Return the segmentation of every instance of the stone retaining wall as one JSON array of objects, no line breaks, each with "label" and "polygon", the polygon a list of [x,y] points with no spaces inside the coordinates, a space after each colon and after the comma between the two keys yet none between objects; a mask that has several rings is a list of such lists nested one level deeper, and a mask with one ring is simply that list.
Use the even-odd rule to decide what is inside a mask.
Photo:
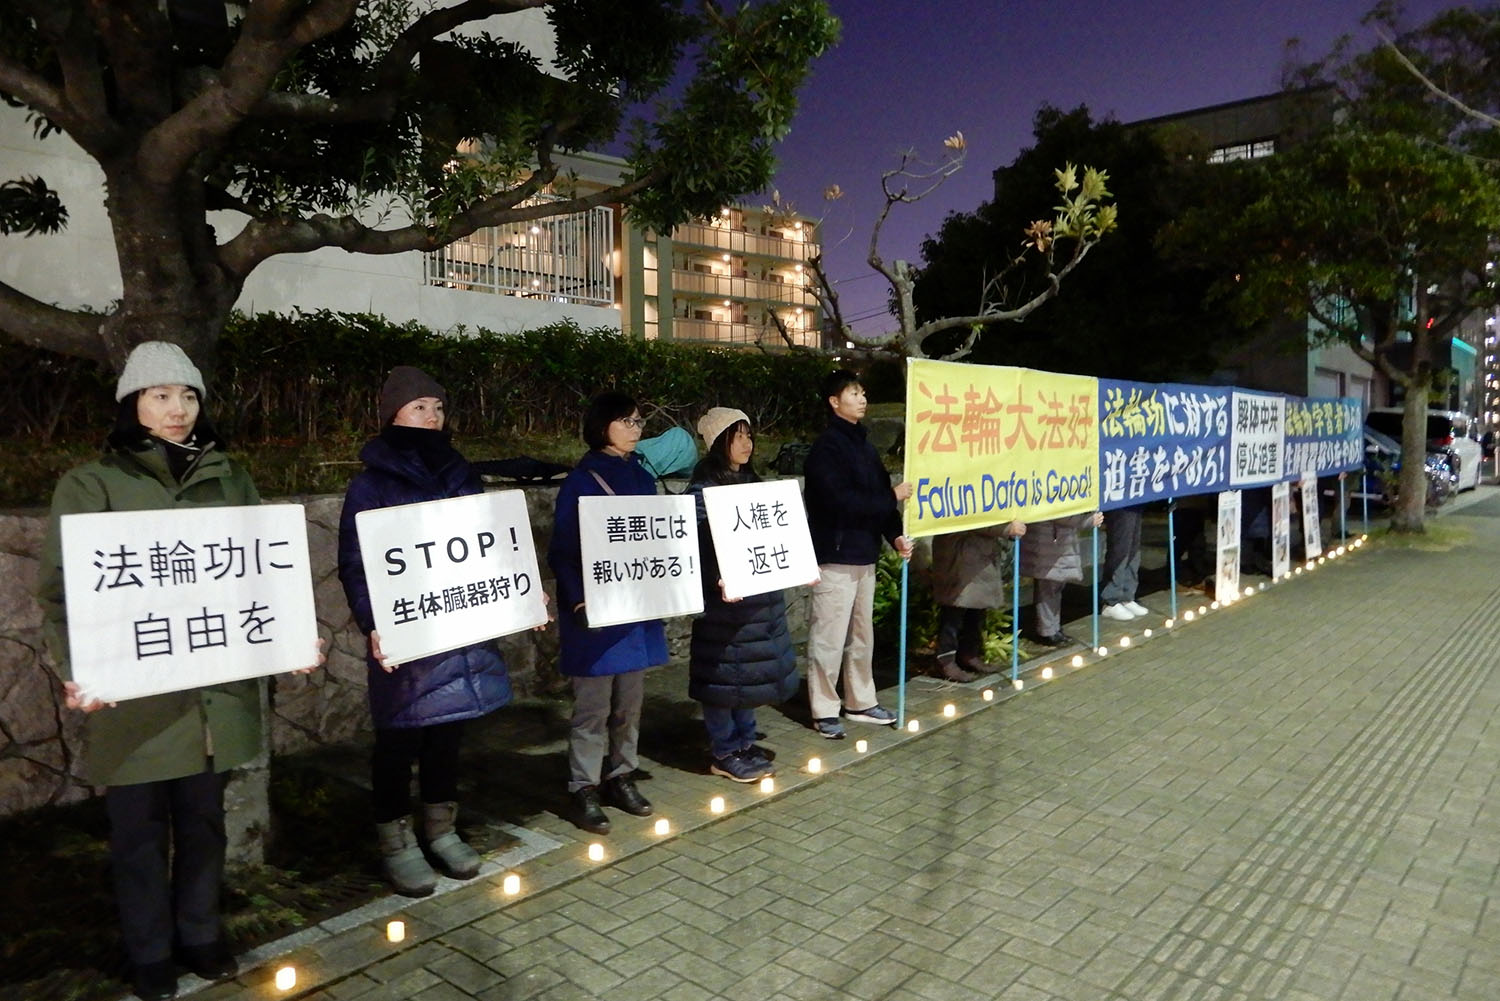
[{"label": "stone retaining wall", "polygon": [[[42,806],[80,801],[94,792],[80,775],[81,715],[63,708],[61,685],[43,660],[40,610],[33,595],[46,516],[42,511],[0,514],[0,817]],[[305,505],[318,622],[328,658],[324,669],[305,676],[278,675],[268,684],[270,753],[285,754],[320,746],[361,740],[369,728],[365,689],[365,639],[352,622],[337,575],[336,554],[341,495],[288,499]],[[567,685],[555,672],[557,638],[555,629],[509,636],[500,640],[518,697],[564,694]],[[256,857],[267,817],[264,802],[264,763],[247,769],[230,787],[238,857]],[[524,489],[538,552],[543,562],[551,527],[556,485]],[[805,637],[808,591],[789,593],[789,622],[798,641]],[[674,660],[685,657],[690,618],[668,620],[668,644]],[[543,584],[552,594],[552,581]]]}]

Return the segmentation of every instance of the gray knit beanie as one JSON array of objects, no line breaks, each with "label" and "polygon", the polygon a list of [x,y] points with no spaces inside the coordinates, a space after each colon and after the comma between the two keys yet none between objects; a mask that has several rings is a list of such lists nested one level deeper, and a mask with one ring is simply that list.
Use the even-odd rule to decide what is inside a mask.
[{"label": "gray knit beanie", "polygon": [[121,401],[131,394],[150,387],[181,385],[195,389],[200,397],[206,396],[204,380],[200,371],[178,345],[169,342],[149,341],[137,345],[131,352],[117,382],[116,401]]},{"label": "gray knit beanie", "polygon": [[448,403],[445,389],[422,370],[410,366],[397,366],[391,370],[381,390],[378,403],[379,422],[382,427],[390,424],[398,411],[413,400],[425,397],[433,397],[439,399],[446,409]]}]

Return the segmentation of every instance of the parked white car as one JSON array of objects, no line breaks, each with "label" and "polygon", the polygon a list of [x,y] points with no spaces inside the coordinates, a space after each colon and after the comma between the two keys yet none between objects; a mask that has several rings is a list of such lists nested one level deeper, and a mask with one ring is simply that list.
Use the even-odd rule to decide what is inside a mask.
[{"label": "parked white car", "polygon": [[[1457,489],[1461,491],[1479,486],[1482,475],[1482,447],[1478,439],[1477,421],[1470,415],[1457,411],[1429,409],[1427,413],[1427,447],[1429,451],[1447,451],[1456,465]],[[1367,426],[1394,439],[1399,443],[1402,439],[1403,408],[1397,407],[1371,408],[1366,417]]]}]

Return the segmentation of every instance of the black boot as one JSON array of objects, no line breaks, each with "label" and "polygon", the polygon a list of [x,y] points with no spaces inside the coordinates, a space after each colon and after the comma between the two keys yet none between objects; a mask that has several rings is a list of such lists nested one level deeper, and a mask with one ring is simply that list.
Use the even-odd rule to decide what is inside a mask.
[{"label": "black boot", "polygon": [[955,654],[951,652],[936,655],[936,663],[938,674],[946,680],[961,683],[966,683],[975,680],[975,675],[967,671],[957,663]]},{"label": "black boot", "polygon": [[238,974],[238,964],[234,954],[223,940],[220,939],[210,943],[194,946],[182,946],[179,951],[182,962],[189,970],[202,979],[212,982],[233,977]]},{"label": "black boot", "polygon": [[610,830],[610,823],[601,806],[598,786],[587,786],[572,792],[572,822],[581,829],[597,834],[607,834]]},{"label": "black boot", "polygon": [[606,781],[601,788],[603,801],[608,804],[635,816],[650,816],[653,811],[652,806],[637,789],[633,780],[627,776],[620,776]]}]

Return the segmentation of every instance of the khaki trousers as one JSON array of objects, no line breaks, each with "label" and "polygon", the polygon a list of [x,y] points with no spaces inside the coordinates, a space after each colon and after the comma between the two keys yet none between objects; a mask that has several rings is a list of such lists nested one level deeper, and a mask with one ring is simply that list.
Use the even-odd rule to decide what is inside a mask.
[{"label": "khaki trousers", "polygon": [[820,568],[820,580],[813,592],[808,644],[808,684],[812,717],[817,720],[839,716],[840,702],[836,686],[842,667],[844,695],[843,705],[852,710],[871,708],[878,703],[873,677],[873,600],[876,577],[875,565],[822,564]]}]

